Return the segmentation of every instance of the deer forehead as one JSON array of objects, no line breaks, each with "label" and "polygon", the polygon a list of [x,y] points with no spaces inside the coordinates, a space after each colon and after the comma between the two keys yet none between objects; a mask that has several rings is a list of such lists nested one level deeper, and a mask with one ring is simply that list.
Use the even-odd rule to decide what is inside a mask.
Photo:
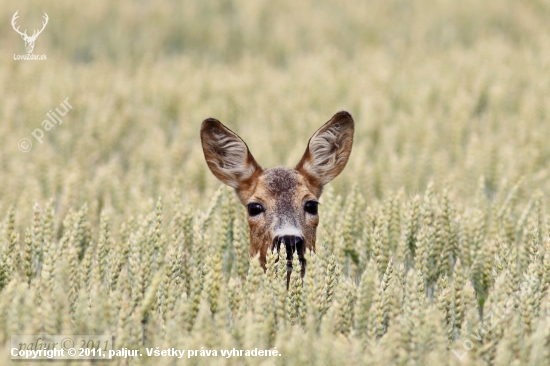
[{"label": "deer forehead", "polygon": [[280,167],[265,170],[258,180],[253,196],[263,200],[268,205],[274,207],[274,211],[281,213],[289,213],[293,211],[301,205],[301,201],[306,197],[315,198],[308,188],[305,179],[297,170]]}]

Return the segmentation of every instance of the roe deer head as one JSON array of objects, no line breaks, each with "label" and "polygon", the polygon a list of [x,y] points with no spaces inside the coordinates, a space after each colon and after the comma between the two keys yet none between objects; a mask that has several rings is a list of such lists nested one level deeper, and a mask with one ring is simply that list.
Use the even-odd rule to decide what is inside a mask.
[{"label": "roe deer head", "polygon": [[250,257],[258,255],[265,271],[267,249],[279,251],[281,243],[285,245],[287,256],[287,288],[292,268],[292,253],[297,252],[301,266],[301,277],[305,274],[306,262],[304,256],[306,248],[315,252],[316,230],[319,222],[318,203],[324,185],[339,175],[346,165],[352,149],[354,130],[354,121],[348,112],[340,111],[312,135],[308,143],[305,153],[294,169],[281,167],[263,169],[256,161],[243,140],[219,121],[213,118],[204,120],[201,127],[201,140],[205,159],[211,171],[220,181],[234,188],[238,197],[248,211],[248,223],[250,227]]}]

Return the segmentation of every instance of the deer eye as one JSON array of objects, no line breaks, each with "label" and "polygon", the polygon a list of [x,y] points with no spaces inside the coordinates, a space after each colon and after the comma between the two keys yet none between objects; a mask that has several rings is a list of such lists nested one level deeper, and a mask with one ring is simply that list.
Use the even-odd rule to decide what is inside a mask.
[{"label": "deer eye", "polygon": [[258,203],[250,203],[247,205],[248,213],[251,216],[256,216],[265,211],[262,205]]},{"label": "deer eye", "polygon": [[317,215],[318,213],[318,207],[319,203],[315,201],[307,201],[304,206],[304,210],[308,213],[312,215]]}]

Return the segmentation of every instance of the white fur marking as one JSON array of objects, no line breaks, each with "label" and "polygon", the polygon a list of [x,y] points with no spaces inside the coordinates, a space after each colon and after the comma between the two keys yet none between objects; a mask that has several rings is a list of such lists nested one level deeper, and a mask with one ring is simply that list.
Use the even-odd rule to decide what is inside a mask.
[{"label": "white fur marking", "polygon": [[303,234],[301,230],[295,227],[291,226],[284,226],[275,230],[274,237],[290,236],[303,237]]}]

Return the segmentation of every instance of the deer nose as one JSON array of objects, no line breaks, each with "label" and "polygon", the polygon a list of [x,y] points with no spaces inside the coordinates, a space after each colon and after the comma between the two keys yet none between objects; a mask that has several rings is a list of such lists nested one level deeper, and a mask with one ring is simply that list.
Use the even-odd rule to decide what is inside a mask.
[{"label": "deer nose", "polygon": [[297,252],[299,258],[303,258],[304,254],[304,238],[301,236],[294,236],[286,235],[284,236],[276,236],[273,241],[273,247],[279,251],[281,243],[285,245],[287,260],[292,261],[292,253]]},{"label": "deer nose", "polygon": [[276,248],[278,253],[279,252],[281,244],[284,244],[286,249],[286,257],[287,279],[287,291],[289,287],[291,273],[293,269],[292,258],[293,260],[293,253],[297,252],[301,267],[301,277],[303,278],[305,274],[306,264],[306,260],[304,256],[305,248],[305,244],[303,236],[276,236],[273,241],[273,248]]}]

